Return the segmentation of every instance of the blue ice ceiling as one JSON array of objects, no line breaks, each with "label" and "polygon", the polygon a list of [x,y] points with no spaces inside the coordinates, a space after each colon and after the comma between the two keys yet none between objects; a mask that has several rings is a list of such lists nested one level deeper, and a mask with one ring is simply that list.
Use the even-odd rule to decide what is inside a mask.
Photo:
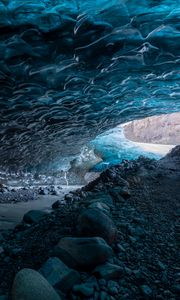
[{"label": "blue ice ceiling", "polygon": [[176,0],[153,1],[143,0],[139,1],[133,0],[67,1],[59,0],[43,1],[0,0],[0,85],[1,89],[0,98],[0,164],[1,168],[9,166],[14,169],[27,167],[36,168],[48,161],[53,161],[60,157],[64,157],[78,153],[81,147],[101,133],[119,124],[133,119],[155,114],[172,112],[180,110],[179,64],[180,60],[180,1]]}]

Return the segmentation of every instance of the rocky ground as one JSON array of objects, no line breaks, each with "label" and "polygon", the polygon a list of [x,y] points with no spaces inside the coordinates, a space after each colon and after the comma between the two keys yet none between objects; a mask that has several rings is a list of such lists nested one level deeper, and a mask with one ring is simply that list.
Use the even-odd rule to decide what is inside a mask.
[{"label": "rocky ground", "polygon": [[107,300],[162,299],[173,300],[177,299],[180,291],[180,268],[178,264],[179,244],[179,225],[178,220],[180,209],[180,146],[177,146],[171,153],[158,162],[143,157],[133,162],[127,162],[109,169],[102,173],[100,177],[82,189],[65,196],[65,202],[57,202],[53,204],[53,212],[49,214],[39,211],[31,211],[24,216],[23,222],[12,231],[0,235],[0,295],[0,299],[25,300],[88,299]]},{"label": "rocky ground", "polygon": [[31,187],[31,189],[29,189],[26,187],[14,188],[16,187],[8,187],[8,186],[4,184],[0,184],[0,204],[9,203],[27,202],[31,201],[36,200],[38,195],[52,195],[56,196],[62,193],[62,189],[63,190],[61,186],[53,186],[55,185],[49,186]]}]

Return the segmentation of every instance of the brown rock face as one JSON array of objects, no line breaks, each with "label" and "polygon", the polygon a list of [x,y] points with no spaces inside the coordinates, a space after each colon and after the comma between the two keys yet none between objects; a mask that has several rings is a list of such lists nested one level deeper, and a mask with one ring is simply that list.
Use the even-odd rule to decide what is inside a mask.
[{"label": "brown rock face", "polygon": [[180,112],[176,113],[175,113],[150,117],[139,120],[135,120],[125,125],[124,131],[126,138],[135,142],[146,143],[162,144],[167,145],[176,145],[180,144]]}]

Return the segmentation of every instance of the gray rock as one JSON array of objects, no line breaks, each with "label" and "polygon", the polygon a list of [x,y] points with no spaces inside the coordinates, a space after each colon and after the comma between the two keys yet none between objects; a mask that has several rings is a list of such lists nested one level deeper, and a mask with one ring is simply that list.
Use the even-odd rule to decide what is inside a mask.
[{"label": "gray rock", "polygon": [[60,297],[53,288],[44,277],[37,272],[31,269],[22,269],[21,271],[16,274],[13,284],[12,289],[12,300],[21,300],[19,299],[28,300],[36,300],[34,299],[43,300],[58,300],[62,299]]},{"label": "gray rock", "polygon": [[119,286],[117,282],[110,280],[108,283],[107,287],[108,289],[108,293],[111,295],[117,295],[119,291]]},{"label": "gray rock", "polygon": [[119,252],[126,252],[126,250],[122,245],[118,243],[117,246]]},{"label": "gray rock", "polygon": [[173,285],[172,287],[172,291],[176,293],[180,294],[180,284],[176,283],[178,284]]},{"label": "gray rock", "polygon": [[107,263],[102,265],[97,266],[93,272],[95,274],[98,276],[107,280],[113,279],[117,279],[121,277],[124,273],[124,271],[122,267],[113,264]]},{"label": "gray rock", "polygon": [[113,207],[113,201],[110,195],[106,192],[95,192],[91,193],[86,197],[86,201],[87,205],[97,202],[100,202],[106,204],[109,208]]},{"label": "gray rock", "polygon": [[40,187],[38,191],[39,193],[39,195],[48,195],[49,193],[48,189],[46,188]]},{"label": "gray rock", "polygon": [[63,201],[58,200],[56,201],[52,204],[52,208],[55,209],[57,209],[61,206],[62,202]]},{"label": "gray rock", "polygon": [[95,276],[92,276],[88,278],[86,282],[88,285],[93,286],[95,290],[99,290],[99,287],[97,279]]},{"label": "gray rock", "polygon": [[91,203],[88,207],[89,208],[95,209],[99,209],[100,210],[106,214],[110,215],[108,214],[110,214],[110,210],[109,206],[102,202],[93,202],[95,203]]},{"label": "gray rock", "polygon": [[80,238],[64,237],[66,238],[62,238],[56,247],[54,253],[55,251],[56,256],[60,258],[66,264],[70,267],[75,268],[79,268],[83,269],[92,268],[99,264],[101,264],[107,261],[113,254],[112,248],[105,242],[105,240],[99,237],[87,238]]},{"label": "gray rock", "polygon": [[94,292],[94,288],[92,284],[84,283],[85,284],[76,285],[73,287],[73,291],[74,293],[82,296],[89,297],[93,296]]},{"label": "gray rock", "polygon": [[123,187],[119,188],[119,194],[125,199],[126,199],[130,198],[131,194],[129,189],[127,188],[129,187],[124,186],[126,187]]},{"label": "gray rock", "polygon": [[110,188],[109,191],[109,192],[117,206],[118,204],[121,205],[121,203],[124,203],[124,198],[121,196],[119,192],[120,188],[118,187],[112,187],[114,188]]},{"label": "gray rock", "polygon": [[107,282],[104,278],[100,279],[99,280],[99,285],[102,286],[106,286]]},{"label": "gray rock", "polygon": [[23,220],[25,222],[30,224],[35,223],[37,223],[43,219],[49,214],[40,210],[32,210],[28,212],[24,215]]},{"label": "gray rock", "polygon": [[13,256],[19,256],[22,252],[22,248],[12,248],[10,254]]},{"label": "gray rock", "polygon": [[143,285],[139,288],[141,288],[142,294],[146,297],[151,297],[152,295],[152,289],[147,285]]},{"label": "gray rock", "polygon": [[160,261],[158,261],[157,264],[161,270],[164,270],[162,271],[166,270],[167,266]]},{"label": "gray rock", "polygon": [[2,234],[0,232],[0,242],[1,244],[4,240],[4,238]]},{"label": "gray rock", "polygon": [[146,231],[140,226],[138,226],[134,228],[130,227],[129,228],[130,233],[133,235],[133,236],[142,238],[146,236]]},{"label": "gray rock", "polygon": [[108,295],[105,291],[101,291],[100,296],[99,294],[99,299],[102,300],[108,300]]},{"label": "gray rock", "polygon": [[4,248],[0,246],[0,254],[1,256],[4,252]]},{"label": "gray rock", "polygon": [[59,289],[64,292],[66,292],[71,289],[74,285],[80,282],[80,274],[76,271],[71,269],[64,264],[59,258],[55,257],[50,257],[40,269],[39,271],[48,281],[51,285]]},{"label": "gray rock", "polygon": [[89,208],[86,210],[79,216],[78,221],[78,231],[81,237],[82,236],[97,236],[101,237],[105,239],[107,243],[111,244],[115,239],[117,235],[117,230],[113,222],[110,217],[105,214],[105,213],[98,209]]}]

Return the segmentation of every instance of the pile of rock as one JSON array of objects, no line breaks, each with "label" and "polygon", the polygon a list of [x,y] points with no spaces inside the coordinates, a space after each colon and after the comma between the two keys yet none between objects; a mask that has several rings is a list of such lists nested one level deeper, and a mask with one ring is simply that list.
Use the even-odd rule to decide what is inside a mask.
[{"label": "pile of rock", "polygon": [[178,252],[179,254],[178,241],[179,226],[178,221],[179,212],[178,208],[180,196],[179,189],[179,146],[165,159],[172,162],[170,170],[168,164],[164,165],[163,160],[157,162],[144,158],[140,158],[132,163],[132,169],[127,165],[121,165],[115,166],[102,173],[100,177],[83,188],[66,195],[63,202],[57,201],[53,205],[53,212],[48,214],[40,211],[30,211],[23,217],[23,223],[16,227],[9,236],[0,235],[0,300],[7,300],[6,294],[10,291],[10,300],[53,299],[84,300],[143,300],[147,299],[170,300],[178,299],[179,291]]},{"label": "pile of rock", "polygon": [[[114,281],[122,276],[124,272],[123,268],[118,265],[114,264],[114,252],[112,246],[115,242],[117,237],[117,229],[113,221],[111,212],[114,208],[112,197],[102,191],[92,194],[91,193],[89,198],[87,192],[85,198],[82,197],[84,191],[81,191],[82,194],[78,203],[80,211],[77,220],[77,228],[75,237],[62,237],[51,253],[51,257],[40,267],[39,272],[31,269],[23,269],[16,274],[12,288],[12,300],[17,300],[22,299],[27,300],[36,299],[43,300],[67,299],[115,299],[114,296],[118,295],[119,287],[118,283]],[[40,211],[31,211],[26,213],[23,219],[23,223],[36,224],[45,218],[47,214]],[[126,198],[128,193],[129,197],[128,183],[124,180],[119,180],[119,196]],[[58,203],[52,206],[59,210]]]},{"label": "pile of rock", "polygon": [[36,192],[38,193],[36,194],[43,195],[59,195],[62,191],[62,187],[60,186],[56,186],[53,185],[49,186],[42,186],[38,188]]}]

